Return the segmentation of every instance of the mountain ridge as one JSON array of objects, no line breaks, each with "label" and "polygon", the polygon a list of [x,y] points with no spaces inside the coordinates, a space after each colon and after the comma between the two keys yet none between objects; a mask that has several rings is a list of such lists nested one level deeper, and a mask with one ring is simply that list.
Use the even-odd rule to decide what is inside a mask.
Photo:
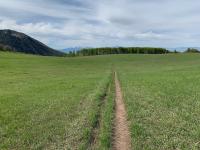
[{"label": "mountain ridge", "polygon": [[4,51],[8,51],[19,52],[30,54],[46,56],[64,56],[65,54],[65,53],[55,50],[51,48],[39,41],[23,33],[8,29],[3,29],[5,30],[0,30],[0,49]]}]

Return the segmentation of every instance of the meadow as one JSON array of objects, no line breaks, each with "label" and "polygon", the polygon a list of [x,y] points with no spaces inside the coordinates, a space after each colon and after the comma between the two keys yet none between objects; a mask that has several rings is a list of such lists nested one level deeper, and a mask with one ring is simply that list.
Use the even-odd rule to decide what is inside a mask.
[{"label": "meadow", "polygon": [[200,55],[196,54],[172,54],[170,55],[155,55],[125,56],[121,56],[118,64],[117,71],[119,74],[127,110],[130,129],[132,140],[133,149],[139,150],[143,149],[148,150],[153,150],[157,149],[162,150],[175,149],[186,150],[191,149],[196,150],[200,149],[200,75]]},{"label": "meadow", "polygon": [[75,149],[88,147],[91,129],[95,123],[97,114],[99,107],[100,99],[104,93],[110,80],[111,73],[109,64],[106,66],[92,58],[78,58],[70,59],[55,57],[44,57],[20,54],[5,53],[1,52],[0,55],[0,149],[62,149],[63,147],[71,149]]},{"label": "meadow", "polygon": [[113,72],[116,71],[120,80],[126,109],[131,137],[132,148],[137,150],[172,149],[200,149],[200,143],[200,55],[198,54],[162,54],[158,55],[138,54],[110,55],[67,58],[51,57],[46,57],[0,52],[0,149],[112,149],[112,129],[113,131],[115,87],[113,80]]}]

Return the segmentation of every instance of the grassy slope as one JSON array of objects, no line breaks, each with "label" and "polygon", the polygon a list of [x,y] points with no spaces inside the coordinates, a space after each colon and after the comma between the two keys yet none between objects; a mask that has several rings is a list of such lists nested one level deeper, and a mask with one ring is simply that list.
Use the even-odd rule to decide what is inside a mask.
[{"label": "grassy slope", "polygon": [[45,148],[50,149],[68,147],[77,148],[80,146],[84,147],[87,143],[88,137],[90,133],[90,129],[95,116],[96,110],[98,103],[98,98],[102,91],[108,79],[110,72],[110,65],[105,65],[99,62],[95,57],[88,59],[87,57],[83,58],[77,58],[71,59],[63,58],[43,57],[27,55],[6,53],[1,52],[0,55],[0,132],[0,149],[38,149]]},{"label": "grassy slope", "polygon": [[139,150],[144,149],[148,150],[161,149],[200,149],[200,82],[200,55],[196,54],[181,54],[177,55],[155,55],[125,56],[120,56],[120,63],[117,70],[119,72],[127,108],[132,138],[133,149]]},{"label": "grassy slope", "polygon": [[93,124],[96,122],[96,117],[100,109],[102,120],[99,130],[97,149],[108,149],[110,145],[112,111],[114,94],[114,88],[112,83],[110,90],[102,109],[99,107],[100,99],[105,91],[106,86],[110,80],[110,75],[111,65],[115,66],[122,84],[122,88],[128,113],[133,145],[133,149],[198,149],[200,136],[200,99],[200,55],[195,54],[159,55],[122,55],[100,56],[77,58],[63,58],[43,57],[4,53],[0,53],[0,86],[0,105],[0,149],[6,148],[27,149],[27,148],[38,149],[44,148],[51,149],[67,147],[75,149],[81,146],[82,149],[86,149]]}]

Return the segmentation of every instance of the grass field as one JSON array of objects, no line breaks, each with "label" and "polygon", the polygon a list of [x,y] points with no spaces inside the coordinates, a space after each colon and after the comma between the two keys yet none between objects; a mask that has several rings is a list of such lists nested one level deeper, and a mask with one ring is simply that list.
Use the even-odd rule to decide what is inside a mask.
[{"label": "grass field", "polygon": [[0,52],[0,149],[85,149],[89,148],[102,149],[109,149],[112,145],[112,127],[114,108],[114,87],[112,70],[117,71],[121,84],[128,116],[129,127],[130,129],[133,149],[139,150],[143,149],[147,150],[162,149],[200,149],[200,61],[200,55],[196,54],[177,54],[155,55],[117,55],[69,58],[45,57]]},{"label": "grass field", "polygon": [[92,126],[95,121],[95,119],[99,104],[99,98],[103,93],[110,79],[111,69],[111,65],[107,64],[106,66],[93,58],[76,58],[72,59],[48,57],[43,57],[27,55],[7,53],[0,53],[0,149],[52,149],[65,147],[74,149],[77,148],[83,148],[87,146]]},{"label": "grass field", "polygon": [[130,123],[130,130],[132,137],[133,149],[141,150],[139,149],[151,150],[160,149],[158,150],[175,149],[185,150],[192,149],[200,149],[200,75],[200,55],[190,54],[179,54],[177,55],[155,55],[125,56],[121,56],[119,61],[121,62],[118,66],[117,70],[119,73],[128,113],[128,119]]}]

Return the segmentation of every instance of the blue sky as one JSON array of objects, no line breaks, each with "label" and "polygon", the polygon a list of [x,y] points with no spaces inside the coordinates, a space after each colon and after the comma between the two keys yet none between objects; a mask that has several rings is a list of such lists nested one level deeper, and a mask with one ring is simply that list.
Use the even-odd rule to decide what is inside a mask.
[{"label": "blue sky", "polygon": [[54,48],[60,49],[69,47],[84,46],[94,47],[113,46],[145,46],[168,47],[191,46],[200,46],[200,0],[6,0],[0,0],[0,29],[11,29],[23,32],[37,39]]}]

